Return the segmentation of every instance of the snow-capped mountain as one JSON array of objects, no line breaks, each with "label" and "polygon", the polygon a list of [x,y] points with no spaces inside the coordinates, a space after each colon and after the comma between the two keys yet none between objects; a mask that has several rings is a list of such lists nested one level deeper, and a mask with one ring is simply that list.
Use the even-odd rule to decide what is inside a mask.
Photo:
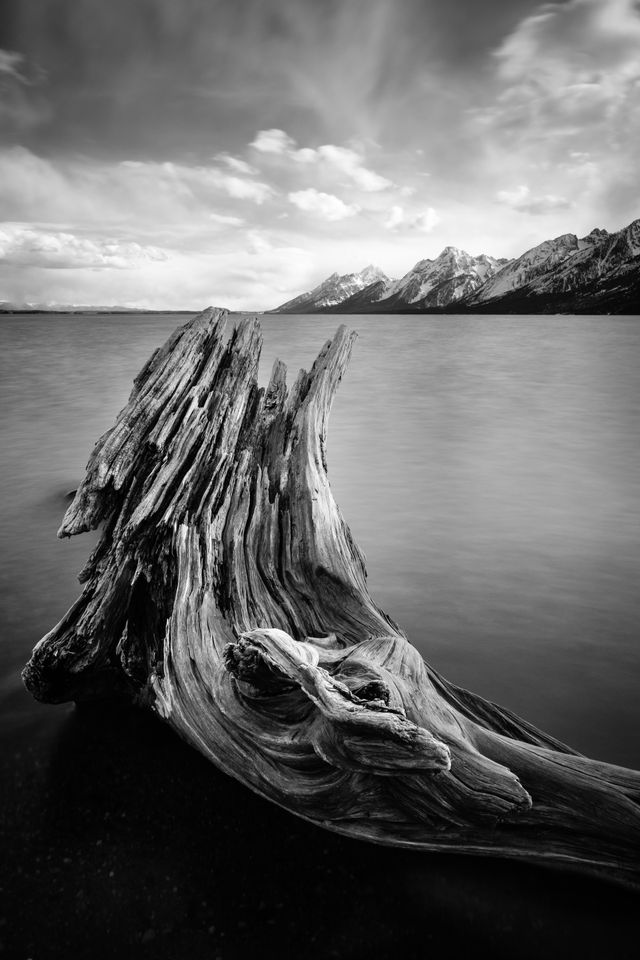
[{"label": "snow-capped mountain", "polygon": [[449,245],[435,260],[425,259],[420,261],[404,276],[397,280],[389,280],[379,268],[369,267],[360,273],[341,276],[334,274],[313,290],[282,305],[273,312],[286,313],[326,311],[365,312],[370,309],[376,312],[387,310],[440,308],[468,297],[507,262],[483,254],[476,257]]},{"label": "snow-capped mountain", "polygon": [[583,238],[568,234],[539,245],[507,265],[475,292],[466,302],[467,309],[497,312],[640,312],[640,219],[614,234],[596,228]]},{"label": "snow-capped mountain", "polygon": [[353,295],[375,284],[381,283],[386,286],[390,281],[388,277],[377,267],[370,265],[359,272],[341,275],[334,273],[311,291],[304,293],[269,312],[278,313],[294,313],[317,312],[340,305]]},{"label": "snow-capped mountain", "polygon": [[309,293],[304,294],[272,312],[333,312],[356,313],[380,312],[549,313],[617,313],[640,314],[640,218],[614,234],[598,227],[582,238],[570,233],[545,241],[513,260],[500,260],[484,254],[474,257],[455,247],[447,246],[435,260],[423,259],[399,280],[390,280],[377,268],[369,267],[357,274],[333,275]]}]

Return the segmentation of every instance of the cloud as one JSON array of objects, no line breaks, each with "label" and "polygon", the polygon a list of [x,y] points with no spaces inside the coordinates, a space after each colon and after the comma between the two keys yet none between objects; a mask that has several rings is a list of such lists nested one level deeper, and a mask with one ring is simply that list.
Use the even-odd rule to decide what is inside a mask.
[{"label": "cloud", "polygon": [[364,167],[362,159],[358,153],[351,149],[332,145],[322,145],[315,152],[319,160],[326,160],[352,180],[356,187],[366,192],[376,192],[394,186],[390,180]]},{"label": "cloud", "polygon": [[547,213],[554,210],[566,209],[572,206],[571,201],[566,198],[552,194],[546,194],[539,196],[533,196],[528,186],[520,185],[511,190],[499,190],[496,194],[496,200],[500,203],[520,211],[538,215]]},{"label": "cloud", "polygon": [[530,194],[530,191],[528,187],[524,185],[520,185],[512,190],[502,190],[497,192],[496,199],[500,202],[513,207],[517,207],[528,199]]},{"label": "cloud", "polygon": [[276,196],[273,188],[261,181],[232,174],[213,165],[192,166],[170,162],[140,161],[102,162],[79,158],[47,159],[21,147],[0,151],[0,206],[6,220],[63,223],[100,223],[105,225],[137,222],[140,227],[150,228],[179,223],[194,224],[208,220],[210,214],[236,217],[247,210],[247,203],[259,208]]},{"label": "cloud", "polygon": [[[269,237],[240,237],[240,246],[220,247],[211,251],[162,251],[159,260],[152,249],[116,241],[102,243],[94,238],[75,237],[71,241],[47,231],[32,231],[38,234],[36,245],[46,250],[20,250],[16,241],[5,271],[0,260],[3,298],[14,302],[46,302],[50,304],[115,304],[156,309],[183,309],[198,310],[210,303],[235,309],[261,309],[281,303],[300,291],[313,267],[313,257],[308,251],[291,244],[272,246]],[[14,233],[17,225],[0,225],[0,251],[7,251],[6,233]],[[33,248],[33,240],[25,238],[24,248]],[[132,269],[126,269],[122,260],[130,263]]]},{"label": "cloud", "polygon": [[231,215],[226,215],[213,212],[208,215],[211,221],[221,226],[240,226],[246,222],[243,218]]},{"label": "cloud", "polygon": [[5,77],[10,77],[21,83],[28,85],[29,81],[21,69],[25,61],[24,55],[18,52],[0,49],[0,76]]},{"label": "cloud", "polygon": [[424,211],[417,215],[410,221],[409,226],[421,232],[429,233],[441,222],[441,218],[434,208],[429,207]]},{"label": "cloud", "polygon": [[248,252],[254,255],[262,255],[268,253],[273,249],[273,245],[271,241],[263,232],[254,229],[247,232]]},{"label": "cloud", "polygon": [[226,153],[219,153],[215,155],[214,159],[224,164],[230,169],[237,173],[243,174],[249,176],[257,175],[258,171],[243,159],[235,157]]},{"label": "cloud", "polygon": [[[7,18],[6,44],[35,54],[49,70],[57,117],[47,134],[57,150],[91,143],[93,149],[129,146],[147,157],[160,142],[172,139],[178,149],[197,157],[209,156],[212,129],[225,150],[237,151],[239,131],[264,126],[291,129],[301,141],[343,143],[348,136],[377,141],[390,124],[420,105],[418,98],[427,63],[442,53],[443,33],[458,44],[462,35],[478,34],[493,17],[460,16],[458,1],[454,15],[438,9],[447,5],[417,0],[239,0],[189,0],[181,4],[166,0],[49,0],[45,17],[41,0],[7,0],[12,12]],[[162,114],[162,122],[145,122]],[[462,0],[467,8],[473,0]]]},{"label": "cloud", "polygon": [[402,207],[398,205],[392,206],[385,224],[386,229],[393,230],[404,222],[404,212]]},{"label": "cloud", "polygon": [[393,205],[384,224],[386,230],[395,231],[401,228],[418,231],[424,233],[430,233],[441,221],[441,217],[433,207],[428,207],[422,212],[408,214],[400,205]]},{"label": "cloud", "polygon": [[225,192],[231,197],[237,199],[249,200],[260,205],[274,195],[274,189],[264,182],[242,179],[238,177],[226,174],[214,169],[208,170],[201,170],[181,171],[187,180],[200,181],[206,185],[210,185]]},{"label": "cloud", "polygon": [[282,130],[278,129],[259,130],[249,146],[260,152],[285,155],[295,152],[295,141]]},{"label": "cloud", "polygon": [[[0,119],[0,138],[24,146],[0,152],[0,208],[3,218],[57,238],[64,234],[99,245],[84,248],[85,262],[102,263],[119,252],[102,248],[97,237],[168,251],[169,261],[139,259],[137,270],[119,269],[114,288],[126,283],[131,299],[137,274],[141,291],[170,293],[169,276],[185,295],[265,306],[277,301],[274,289],[300,291],[307,279],[289,267],[284,249],[305,249],[312,279],[352,267],[353,249],[394,275],[448,243],[497,255],[513,255],[567,229],[580,235],[597,223],[612,230],[633,218],[637,204],[637,145],[640,141],[637,6],[618,0],[495,0],[485,17],[474,17],[472,0],[450,5],[412,0],[262,0],[173,3],[168,0],[142,0],[128,11],[124,0],[81,0],[85,16],[79,17],[72,0],[55,0],[55,31],[34,0],[10,0],[18,27],[6,35],[7,56],[0,56],[0,85],[9,85],[19,136]],[[35,267],[59,291],[75,271]],[[40,102],[51,106],[50,121],[26,127],[28,111]],[[110,270],[99,266],[76,271],[92,278],[98,298]],[[40,263],[63,260],[72,245],[67,239],[59,252],[39,253]],[[48,71],[41,84],[34,83],[36,63]],[[14,270],[26,285],[27,267]]]},{"label": "cloud", "polygon": [[122,269],[132,269],[151,261],[160,261],[168,259],[168,254],[158,247],[142,245],[136,242],[124,242],[116,240],[87,239],[65,232],[54,233],[10,224],[0,225],[0,265],[24,267],[41,267],[59,269],[89,268],[94,270],[103,268]]},{"label": "cloud", "polygon": [[194,192],[220,191],[235,199],[247,200],[260,205],[273,196],[275,192],[272,187],[263,182],[230,174],[214,166],[189,166],[170,162],[156,163],[133,161],[125,161],[119,165],[142,175],[164,180],[175,185],[177,189],[186,189]]},{"label": "cloud", "polygon": [[559,81],[564,87],[584,84],[590,86],[623,78],[636,79],[640,76],[640,12],[636,0],[569,0],[565,3],[544,4],[537,13],[524,19],[512,34],[506,38],[495,53],[501,78],[510,81],[527,78],[543,88],[553,88]]},{"label": "cloud", "polygon": [[11,134],[22,134],[33,129],[50,117],[51,111],[38,88],[44,77],[43,72],[29,64],[26,57],[21,53],[0,48],[0,134],[5,138]]},{"label": "cloud", "polygon": [[301,210],[328,221],[339,221],[353,216],[359,212],[359,206],[345,204],[339,197],[319,191],[314,188],[288,193],[288,200]]},{"label": "cloud", "polygon": [[[469,141],[477,145],[469,178],[476,182],[481,174],[489,197],[515,212],[547,216],[549,232],[569,227],[554,215],[570,207],[577,212],[570,228],[577,233],[591,222],[618,223],[638,206],[637,153],[640,140],[640,5],[634,0],[569,0],[538,5],[533,14],[523,18],[500,43],[490,56],[483,106],[469,107],[464,118]],[[528,193],[504,187],[504,182],[527,185]]]},{"label": "cloud", "polygon": [[395,186],[392,181],[369,169],[364,164],[364,158],[360,153],[351,148],[329,144],[322,145],[316,148],[305,147],[298,148],[295,140],[284,131],[279,129],[260,130],[249,146],[262,153],[282,157],[299,164],[308,165],[321,165],[348,178],[355,187],[364,192],[378,192]]},{"label": "cloud", "polygon": [[504,127],[532,137],[548,136],[551,131],[568,138],[582,138],[587,143],[597,130],[611,133],[606,147],[611,148],[620,135],[626,139],[631,124],[633,138],[638,134],[638,85],[640,81],[640,8],[635,0],[570,0],[564,3],[553,3],[542,5],[537,13],[524,19],[494,52],[498,78],[503,88],[489,114]]}]

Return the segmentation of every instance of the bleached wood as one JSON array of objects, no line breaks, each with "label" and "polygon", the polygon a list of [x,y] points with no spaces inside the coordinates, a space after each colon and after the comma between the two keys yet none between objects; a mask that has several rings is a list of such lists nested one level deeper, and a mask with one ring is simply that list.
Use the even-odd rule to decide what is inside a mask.
[{"label": "bleached wood", "polygon": [[351,835],[393,845],[551,861],[636,884],[640,849],[640,773],[587,759],[503,709],[449,683],[427,664],[396,624],[377,607],[368,593],[364,560],[331,494],[325,459],[326,426],[332,399],[348,362],[354,336],[342,327],[321,351],[309,374],[302,371],[288,392],[285,366],[277,361],[267,389],[256,386],[261,337],[257,320],[244,320],[226,337],[226,311],[209,309],[178,329],[144,367],[114,427],[98,441],[58,535],[70,536],[102,525],[102,538],[82,574],[85,590],[60,623],[38,643],[24,672],[25,684],[37,698],[50,702],[118,695],[153,709],[214,763],[268,799],[321,825]]}]

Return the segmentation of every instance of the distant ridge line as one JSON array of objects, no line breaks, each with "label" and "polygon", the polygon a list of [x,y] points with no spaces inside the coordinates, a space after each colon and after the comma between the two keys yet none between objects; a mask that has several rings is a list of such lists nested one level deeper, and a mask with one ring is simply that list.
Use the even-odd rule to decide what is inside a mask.
[{"label": "distant ridge line", "polygon": [[390,280],[380,271],[370,284],[358,282],[372,267],[358,274],[332,275],[312,290],[266,313],[347,313],[360,314],[381,313],[470,314],[481,313],[544,314],[551,313],[640,315],[640,218],[625,227],[613,234],[599,227],[580,239],[575,234],[564,234],[541,243],[512,260],[497,259],[484,254],[475,257],[455,247],[447,246],[437,258],[421,260],[399,280]]}]

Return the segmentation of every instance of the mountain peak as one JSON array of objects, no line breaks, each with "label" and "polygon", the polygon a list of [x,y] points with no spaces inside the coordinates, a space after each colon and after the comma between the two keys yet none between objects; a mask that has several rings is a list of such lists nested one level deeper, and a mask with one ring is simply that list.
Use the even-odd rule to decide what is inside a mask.
[{"label": "mountain peak", "polygon": [[583,239],[587,239],[591,238],[598,239],[602,239],[608,237],[609,235],[608,231],[602,228],[594,227]]},{"label": "mountain peak", "polygon": [[357,275],[364,280],[367,284],[372,283],[378,280],[386,280],[388,279],[386,275],[377,265],[369,264]]}]

